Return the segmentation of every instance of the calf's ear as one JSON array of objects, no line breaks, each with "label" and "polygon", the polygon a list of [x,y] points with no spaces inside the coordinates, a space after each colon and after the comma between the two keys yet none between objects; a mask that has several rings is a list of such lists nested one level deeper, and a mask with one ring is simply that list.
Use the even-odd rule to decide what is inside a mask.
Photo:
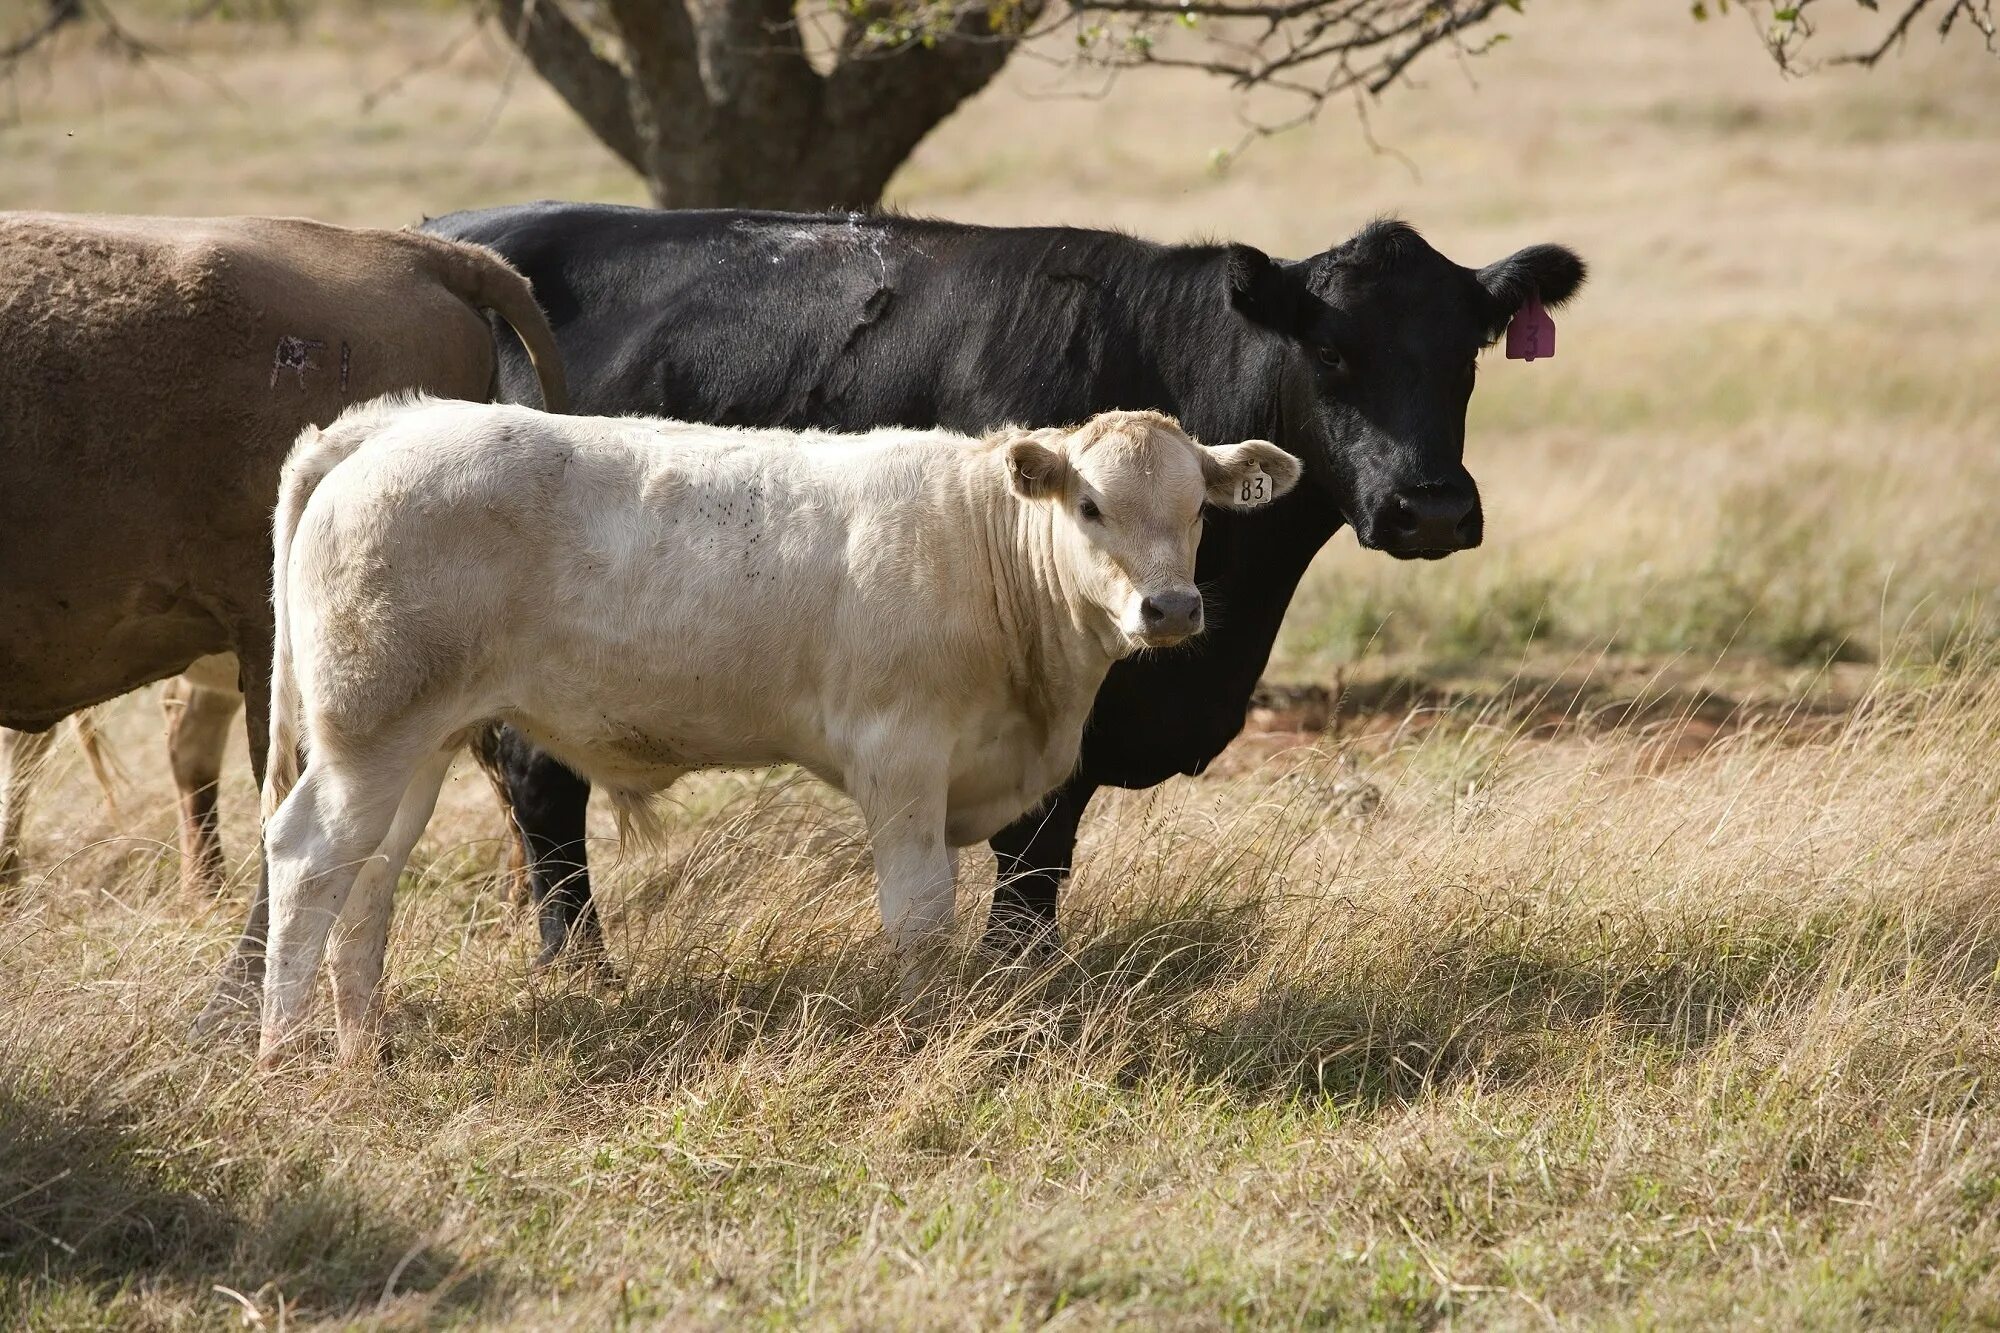
[{"label": "calf's ear", "polygon": [[1301,478],[1302,466],[1295,457],[1267,441],[1251,440],[1229,445],[1203,448],[1203,469],[1207,502],[1219,507],[1237,510],[1258,509],[1292,490]]},{"label": "calf's ear", "polygon": [[1068,465],[1063,455],[1033,440],[1023,439],[1008,445],[1005,456],[1010,485],[1015,494],[1027,499],[1059,498],[1065,489]]},{"label": "calf's ear", "polygon": [[1476,277],[1492,301],[1498,324],[1503,327],[1531,296],[1538,297],[1543,306],[1552,307],[1566,303],[1580,289],[1588,273],[1584,260],[1566,247],[1551,244],[1530,246],[1479,270]]}]

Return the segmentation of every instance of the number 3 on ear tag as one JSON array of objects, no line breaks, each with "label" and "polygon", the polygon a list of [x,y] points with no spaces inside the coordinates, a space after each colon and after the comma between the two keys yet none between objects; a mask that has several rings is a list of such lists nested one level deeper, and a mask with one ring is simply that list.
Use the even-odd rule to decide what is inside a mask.
[{"label": "number 3 on ear tag", "polygon": [[1552,357],[1555,352],[1556,329],[1553,319],[1547,314],[1537,294],[1529,296],[1509,324],[1505,334],[1506,358],[1532,360]]},{"label": "number 3 on ear tag", "polygon": [[1270,476],[1258,468],[1242,480],[1239,493],[1239,502],[1246,504],[1266,502],[1270,495]]}]

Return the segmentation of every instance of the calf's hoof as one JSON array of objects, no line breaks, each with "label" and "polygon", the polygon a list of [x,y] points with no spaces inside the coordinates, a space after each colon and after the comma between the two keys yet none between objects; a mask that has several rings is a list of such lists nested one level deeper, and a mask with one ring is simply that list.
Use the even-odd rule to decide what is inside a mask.
[{"label": "calf's hoof", "polygon": [[[323,1033],[302,1017],[288,1022],[265,1022],[260,1025],[255,1068],[260,1073],[267,1074],[298,1065],[315,1057],[322,1057],[328,1053]],[[333,1053],[338,1063],[348,1063],[337,1048]]]},{"label": "calf's hoof", "polygon": [[293,1053],[287,1046],[282,1031],[267,1025],[262,1030],[255,1063],[256,1070],[261,1073],[271,1073],[281,1068]]},{"label": "calf's hoof", "polygon": [[343,1068],[361,1071],[378,1071],[388,1068],[395,1060],[395,1051],[393,1043],[385,1034],[353,1043],[342,1042],[339,1049],[338,1062]]}]

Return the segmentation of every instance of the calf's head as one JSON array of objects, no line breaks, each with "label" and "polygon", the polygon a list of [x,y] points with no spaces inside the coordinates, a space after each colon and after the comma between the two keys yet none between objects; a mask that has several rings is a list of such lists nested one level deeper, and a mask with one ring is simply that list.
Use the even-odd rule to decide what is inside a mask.
[{"label": "calf's head", "polygon": [[1584,281],[1585,265],[1570,249],[1537,244],[1481,269],[1462,268],[1439,253],[1406,223],[1378,220],[1341,245],[1307,260],[1278,262],[1249,247],[1231,246],[1227,262],[1228,297],[1238,313],[1271,335],[1279,346],[1282,441],[1305,459],[1308,472],[1339,508],[1363,546],[1403,558],[1433,559],[1480,544],[1484,530],[1477,487],[1463,464],[1465,417],[1480,349],[1494,342],[1529,299],[1554,307],[1571,298]]},{"label": "calf's head", "polygon": [[1172,418],[1153,412],[1106,412],[1073,429],[1024,432],[1006,446],[1005,459],[1012,491],[1023,499],[1050,507],[1056,575],[1078,608],[1099,611],[1115,630],[1110,637],[1121,651],[1170,646],[1201,631],[1204,605],[1193,580],[1204,505],[1243,510],[1260,507],[1293,489],[1302,471],[1297,458],[1260,439],[1210,448],[1191,439]]}]

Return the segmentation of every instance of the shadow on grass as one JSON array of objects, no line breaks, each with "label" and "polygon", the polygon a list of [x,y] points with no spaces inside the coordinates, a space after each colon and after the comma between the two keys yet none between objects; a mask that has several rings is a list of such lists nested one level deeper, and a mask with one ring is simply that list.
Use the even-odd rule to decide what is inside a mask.
[{"label": "shadow on grass", "polygon": [[[1062,960],[1016,965],[975,950],[960,956],[944,1022],[979,1034],[972,1044],[1005,1065],[1110,1059],[1128,1082],[1174,1072],[1224,1084],[1255,1100],[1304,1094],[1379,1106],[1475,1075],[1489,1084],[1529,1076],[1553,1059],[1549,1038],[1608,1019],[1623,1040],[1692,1053],[1721,1035],[1772,982],[1811,965],[1812,938],[1768,939],[1755,948],[1738,938],[1584,938],[1575,957],[1528,938],[1546,920],[1439,920],[1435,935],[1328,967],[1288,969],[1244,999],[1234,989],[1253,975],[1274,943],[1268,904],[1185,899],[1099,921],[1085,915],[1071,924],[1074,947]],[[778,957],[727,966],[715,949],[666,947],[634,970],[621,997],[563,985],[499,1012],[457,1012],[441,997],[421,1010],[423,1024],[471,1029],[445,1036],[445,1046],[469,1042],[500,1063],[556,1052],[591,1085],[699,1076],[763,1047],[877,1045],[900,1009],[895,966],[883,950],[845,938],[824,938]]]},{"label": "shadow on grass", "polygon": [[[1593,1059],[1674,1063],[1699,1057],[1753,1016],[1768,1022],[1814,1002],[1828,984],[1883,990],[1923,976],[1948,987],[1992,986],[2000,934],[1983,921],[1934,921],[1918,927],[1893,905],[1835,905],[1805,916],[1747,916],[1739,907],[1673,916],[1634,911],[1575,918],[1528,895],[1516,900],[1446,897],[1420,914],[1421,928],[1376,931],[1332,902],[1323,921],[1280,924],[1280,901],[1195,896],[1070,918],[1071,951],[1057,961],[1017,967],[975,950],[960,955],[931,1033],[987,1071],[976,1080],[1004,1081],[1018,1071],[1066,1066],[1131,1085],[1157,1078],[1192,1079],[1254,1102],[1322,1098],[1372,1112],[1472,1082],[1491,1088],[1568,1072]],[[694,941],[668,940],[632,968],[620,999],[563,987],[495,1012],[433,998],[426,1022],[453,1029],[439,1045],[477,1048],[496,1068],[551,1055],[585,1085],[702,1079],[755,1051],[830,1051],[860,1066],[903,1049],[896,965],[879,946],[830,929],[791,944],[783,955],[734,959]]]},{"label": "shadow on grass", "polygon": [[431,1311],[476,1305],[488,1286],[443,1245],[316,1173],[312,1163],[270,1164],[252,1143],[231,1154],[222,1143],[186,1149],[172,1143],[178,1118],[153,1107],[151,1125],[131,1123],[148,1112],[65,1094],[45,1083],[0,1074],[0,1325],[121,1327],[235,1320],[241,1307],[229,1288],[274,1317],[278,1311],[347,1317],[392,1309],[385,1297],[411,1294]]},{"label": "shadow on grass", "polygon": [[[1761,989],[1748,977],[1699,976],[1674,965],[1612,980],[1588,965],[1524,958],[1496,950],[1452,978],[1390,987],[1371,985],[1366,977],[1289,981],[1272,986],[1188,1042],[1189,1060],[1200,1075],[1253,1102],[1302,1095],[1378,1110],[1475,1080],[1487,1089],[1509,1086],[1573,1064],[1583,1045],[1645,1047],[1674,1060],[1695,1056],[1741,1020]],[[1609,1033],[1589,1031],[1603,1023]]]},{"label": "shadow on grass", "polygon": [[922,1020],[905,1010],[896,961],[878,939],[856,936],[847,922],[793,927],[802,932],[765,951],[722,946],[703,936],[715,923],[657,931],[643,954],[625,961],[623,986],[614,991],[563,975],[539,977],[503,1007],[443,990],[398,999],[399,1050],[468,1053],[496,1068],[534,1059],[558,1059],[591,1086],[695,1077],[740,1059],[752,1051],[855,1044],[856,1051],[919,1038],[922,1029],[980,1033],[976,1045],[996,1049],[1015,1043],[1041,1050],[1087,1040],[1107,1022],[1166,1021],[1189,1001],[1255,966],[1267,933],[1261,904],[1170,903],[1084,932],[1073,954],[1015,962],[974,947],[948,956]]},{"label": "shadow on grass", "polygon": [[1995,989],[1996,932],[1986,922],[1938,920],[1916,928],[1894,907],[1832,907],[1799,919],[1605,917],[1561,929],[1531,913],[1440,920],[1433,938],[1403,946],[1398,957],[1285,978],[1190,1036],[1186,1049],[1195,1071],[1255,1101],[1294,1095],[1326,1096],[1372,1110],[1475,1079],[1491,1088],[1566,1069],[1607,1050],[1673,1061],[1697,1057],[1752,1017],[1777,1021],[1789,1009],[1812,1007],[1829,983],[1883,994],[1920,981],[1948,990]]},{"label": "shadow on grass", "polygon": [[1672,684],[1655,675],[1623,679],[1601,673],[1517,673],[1503,680],[1456,676],[1448,663],[1433,668],[1344,683],[1335,702],[1335,726],[1343,729],[1366,719],[1419,713],[1510,726],[1525,736],[1546,736],[1565,731],[1639,731],[1659,733],[1678,745],[1703,746],[1719,737],[1753,728],[1780,731],[1803,741],[1853,716],[1858,701],[1837,691],[1805,697],[1750,697],[1704,683]]}]

